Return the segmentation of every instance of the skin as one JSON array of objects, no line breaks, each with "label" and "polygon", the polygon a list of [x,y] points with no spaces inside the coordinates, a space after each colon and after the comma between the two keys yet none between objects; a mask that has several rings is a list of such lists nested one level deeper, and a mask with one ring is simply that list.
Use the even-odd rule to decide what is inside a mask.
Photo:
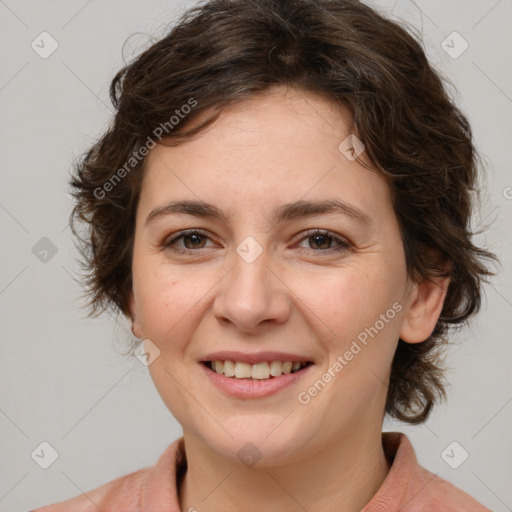
[{"label": "skin", "polygon": [[[390,468],[380,442],[389,373],[399,337],[410,343],[422,342],[433,332],[446,294],[448,279],[415,283],[408,280],[400,231],[392,206],[388,184],[382,176],[345,157],[337,147],[350,134],[350,112],[320,96],[279,86],[223,110],[222,117],[192,140],[175,147],[157,146],[149,152],[136,219],[131,306],[134,335],[157,346],[161,353],[149,366],[150,375],[165,404],[183,428],[189,470],[178,488],[181,510],[221,511],[241,509],[249,512],[310,510],[356,512],[366,505],[382,484]],[[265,351],[275,350],[307,355],[315,364],[307,377],[269,397],[246,400],[228,397],[211,384],[197,360],[215,350]],[[298,200],[322,200],[339,198],[357,207],[372,219],[369,227],[337,212],[273,223],[269,215],[274,207]],[[359,333],[372,325],[397,302],[402,308],[306,406],[298,402],[297,394],[308,389],[351,345]],[[170,200],[202,200],[215,205],[229,216],[227,222],[181,214],[162,216],[145,225],[150,210]],[[190,251],[182,255],[162,246],[172,235],[191,227],[208,231],[208,237],[178,239],[173,246]],[[264,252],[249,264],[235,250],[248,235],[255,239]],[[257,464],[248,468],[236,455],[247,442],[253,443],[263,456]],[[308,229],[327,230],[350,244],[338,252],[336,240],[311,238]]]}]

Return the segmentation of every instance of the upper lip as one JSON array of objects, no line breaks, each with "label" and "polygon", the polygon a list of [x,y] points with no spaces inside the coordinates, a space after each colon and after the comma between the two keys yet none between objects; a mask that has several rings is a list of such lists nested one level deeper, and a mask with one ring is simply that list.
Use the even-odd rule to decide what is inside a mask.
[{"label": "upper lip", "polygon": [[247,353],[236,351],[220,351],[205,355],[199,362],[213,361],[218,360],[223,361],[230,360],[228,361],[243,362],[253,364],[264,362],[278,361],[305,362],[313,361],[309,357],[282,352],[273,351],[269,351],[253,353]]}]

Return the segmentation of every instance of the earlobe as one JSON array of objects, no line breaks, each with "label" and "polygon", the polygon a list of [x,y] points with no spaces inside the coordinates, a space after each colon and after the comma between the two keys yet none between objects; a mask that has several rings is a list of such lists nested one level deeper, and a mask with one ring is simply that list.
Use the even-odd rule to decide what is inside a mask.
[{"label": "earlobe", "polygon": [[450,281],[450,277],[443,277],[441,278],[432,278],[432,280],[425,280],[420,283],[416,283],[412,296],[411,303],[405,313],[400,334],[400,338],[404,341],[410,343],[419,343],[425,341],[432,334],[441,313]]},{"label": "earlobe", "polygon": [[140,327],[136,321],[137,320],[132,320],[131,327],[132,334],[137,338],[142,339],[143,337],[141,333]]},{"label": "earlobe", "polygon": [[132,334],[137,338],[143,339],[142,331],[137,319],[134,297],[132,292],[130,293],[129,302],[130,312],[131,328]]}]

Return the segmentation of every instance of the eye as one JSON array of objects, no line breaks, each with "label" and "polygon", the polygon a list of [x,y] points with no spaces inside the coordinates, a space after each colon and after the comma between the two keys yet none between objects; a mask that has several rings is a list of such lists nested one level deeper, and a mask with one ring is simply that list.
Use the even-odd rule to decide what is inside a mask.
[{"label": "eye", "polygon": [[[209,238],[206,231],[198,229],[192,229],[194,230],[189,230],[178,233],[175,237],[169,239],[162,244],[162,247],[180,253],[187,253],[192,252],[196,249],[201,249],[205,248],[203,243],[201,239]],[[176,242],[182,238],[185,244],[185,248],[183,248],[176,246]]]},{"label": "eye", "polygon": [[[346,250],[350,248],[350,244],[346,241],[340,238],[334,234],[328,231],[320,230],[310,230],[305,234],[307,235],[300,240],[313,240],[313,244],[309,243],[311,249],[316,252],[322,252],[333,251],[338,252]],[[326,245],[329,246],[335,241],[338,247],[325,247]]]}]

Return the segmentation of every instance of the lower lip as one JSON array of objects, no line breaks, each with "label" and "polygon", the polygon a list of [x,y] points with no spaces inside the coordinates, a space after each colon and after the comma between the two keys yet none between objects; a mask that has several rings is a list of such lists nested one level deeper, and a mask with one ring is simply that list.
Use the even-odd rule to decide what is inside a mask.
[{"label": "lower lip", "polygon": [[300,380],[303,376],[307,374],[313,365],[311,364],[305,367],[296,373],[284,374],[278,377],[274,377],[264,380],[231,378],[217,373],[209,368],[201,362],[200,365],[206,373],[207,377],[222,391],[232,396],[245,399],[258,398],[263,398],[274,394],[288,386]]}]

